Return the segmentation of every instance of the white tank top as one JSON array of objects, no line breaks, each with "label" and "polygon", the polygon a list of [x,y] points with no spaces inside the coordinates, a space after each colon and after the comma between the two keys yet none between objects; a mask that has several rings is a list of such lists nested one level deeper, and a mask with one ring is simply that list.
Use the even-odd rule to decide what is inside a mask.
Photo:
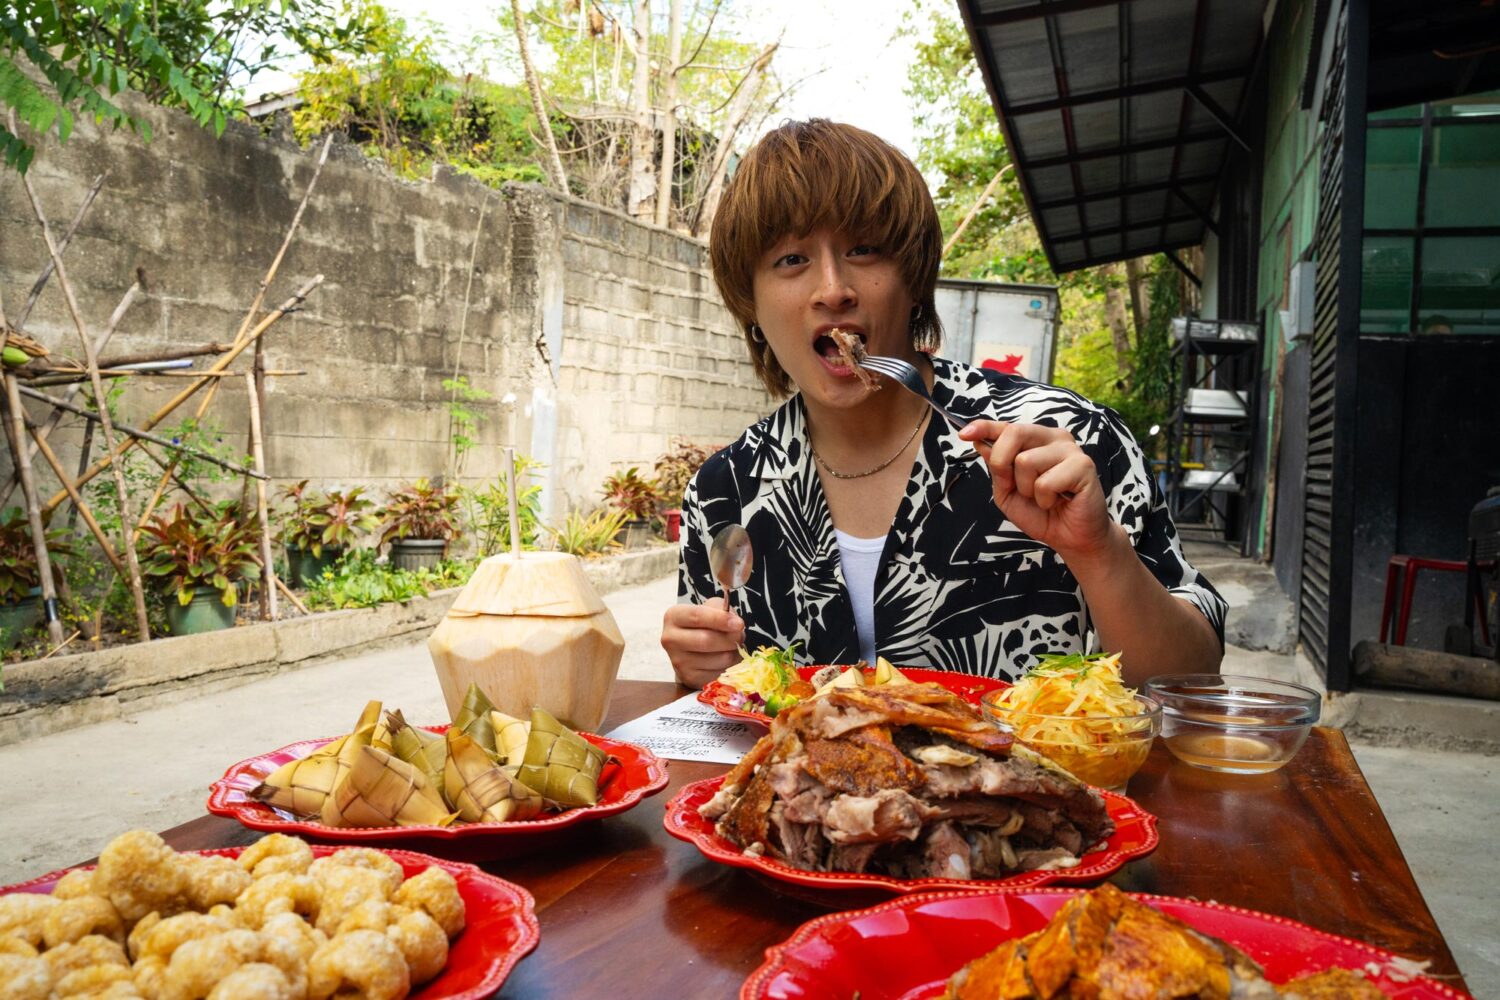
[{"label": "white tank top", "polygon": [[874,596],[875,580],[881,555],[886,543],[886,536],[875,538],[859,538],[835,529],[846,586],[852,603],[861,658],[867,663],[873,665],[877,657],[874,617]]}]

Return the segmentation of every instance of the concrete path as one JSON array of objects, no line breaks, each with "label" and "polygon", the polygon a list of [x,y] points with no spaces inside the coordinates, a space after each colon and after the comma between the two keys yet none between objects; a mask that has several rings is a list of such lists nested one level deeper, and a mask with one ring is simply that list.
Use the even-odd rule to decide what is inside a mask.
[{"label": "concrete path", "polygon": [[[175,704],[0,749],[0,884],[18,881],[92,856],[113,835],[133,827],[163,829],[202,815],[207,786],[230,763],[297,740],[345,732],[367,699],[378,698],[415,720],[442,719],[445,710],[424,645],[414,644],[317,665],[211,692],[184,691]],[[1500,757],[1355,745],[1356,755],[1477,998],[1500,996],[1500,944],[1494,931],[1494,915],[1500,912],[1500,853],[1488,848],[1488,832],[1500,826]],[[671,679],[670,667],[658,643],[662,612],[675,598],[675,581],[667,578],[607,594],[605,599],[627,639],[620,677],[634,679]],[[1263,674],[1275,669],[1275,653],[1230,647],[1224,670]]]}]

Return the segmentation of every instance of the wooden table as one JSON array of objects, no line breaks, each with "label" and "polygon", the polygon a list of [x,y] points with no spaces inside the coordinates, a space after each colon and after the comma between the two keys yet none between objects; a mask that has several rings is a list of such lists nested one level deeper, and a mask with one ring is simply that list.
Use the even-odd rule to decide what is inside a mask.
[{"label": "wooden table", "polygon": [[[692,846],[668,836],[662,825],[665,803],[684,784],[723,773],[728,767],[672,761],[669,788],[626,813],[566,831],[561,843],[522,856],[479,861],[483,867],[533,892],[543,935],[538,949],[520,963],[498,996],[509,998],[602,998],[733,997],[768,947],[785,939],[800,923],[829,911],[867,905],[887,896],[812,893],[707,860]],[[1340,731],[1316,728],[1295,761],[1268,775],[1221,775],[1178,764],[1159,742],[1128,793],[1160,820],[1161,844],[1153,854],[1126,866],[1112,880],[1124,889],[1211,900],[1275,914],[1432,964],[1430,974],[1462,990],[1463,980],[1386,822]],[[249,844],[261,835],[225,818],[206,816],[163,833],[178,850]],[[604,732],[688,692],[670,682],[618,682]],[[448,853],[428,842],[409,846],[430,853]]]}]

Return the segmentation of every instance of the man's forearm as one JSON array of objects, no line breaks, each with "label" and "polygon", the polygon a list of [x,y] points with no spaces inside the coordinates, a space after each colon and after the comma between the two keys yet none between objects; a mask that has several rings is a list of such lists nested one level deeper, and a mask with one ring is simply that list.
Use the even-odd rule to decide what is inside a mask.
[{"label": "man's forearm", "polygon": [[1121,664],[1126,682],[1137,686],[1157,674],[1191,672],[1218,672],[1223,647],[1208,619],[1193,605],[1169,592],[1140,560],[1123,528],[1114,524],[1110,541],[1101,552],[1063,558],[1082,588],[1094,628],[1099,632],[1102,649],[1122,653]]}]

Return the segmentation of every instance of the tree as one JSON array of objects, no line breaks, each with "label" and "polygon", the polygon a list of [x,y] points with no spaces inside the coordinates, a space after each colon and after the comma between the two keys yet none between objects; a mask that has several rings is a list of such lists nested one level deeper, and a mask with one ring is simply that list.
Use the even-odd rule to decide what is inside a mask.
[{"label": "tree", "polygon": [[[927,175],[941,178],[933,193],[945,233],[952,234],[981,200],[981,195],[1011,160],[963,26],[952,13],[950,4],[924,0],[908,9],[898,36],[913,44],[914,54],[905,90],[913,103],[918,165]],[[944,272],[955,276],[974,276],[999,255],[1023,252],[1037,243],[1027,221],[1026,210],[1014,169],[1001,179],[945,259]]]},{"label": "tree", "polygon": [[575,194],[660,224],[688,229],[695,218],[707,218],[700,209],[713,184],[713,167],[721,138],[768,114],[780,94],[768,54],[777,48],[745,41],[735,29],[726,0],[702,0],[685,6],[681,0],[538,0],[527,17],[534,23],[543,82]]},{"label": "tree", "polygon": [[669,0],[669,30],[661,105],[662,154],[658,168],[654,223],[663,227],[669,225],[677,139],[676,130],[679,77],[685,66],[682,60],[682,0]]},{"label": "tree", "polygon": [[634,50],[636,54],[630,103],[631,128],[630,135],[630,159],[627,207],[630,214],[638,218],[654,217],[652,198],[654,194],[653,169],[655,142],[650,95],[651,61],[649,56],[651,9],[650,0],[634,0],[632,24],[635,37]]},{"label": "tree", "polygon": [[[321,61],[336,49],[360,44],[354,21],[340,13],[332,0],[234,0],[230,3],[195,0],[142,3],[131,0],[93,0],[87,3],[59,3],[48,0],[10,0],[0,11],[0,102],[39,137],[54,132],[60,142],[67,142],[79,114],[135,131],[149,142],[149,123],[123,110],[114,98],[132,91],[157,104],[184,110],[203,126],[222,134],[228,117],[241,108],[243,88],[260,72],[280,62],[288,45]],[[36,154],[33,143],[0,124],[0,153],[9,167],[24,172]]]},{"label": "tree", "polygon": [[[520,0],[512,0],[512,10],[519,53],[523,66],[528,92],[531,98],[533,111],[538,121],[546,121],[548,117],[545,108],[539,79],[529,53],[526,28],[520,5]],[[550,128],[542,129],[544,141],[548,154],[548,164],[554,185],[560,191],[564,192],[568,190],[566,173],[561,161],[555,138]]]}]

